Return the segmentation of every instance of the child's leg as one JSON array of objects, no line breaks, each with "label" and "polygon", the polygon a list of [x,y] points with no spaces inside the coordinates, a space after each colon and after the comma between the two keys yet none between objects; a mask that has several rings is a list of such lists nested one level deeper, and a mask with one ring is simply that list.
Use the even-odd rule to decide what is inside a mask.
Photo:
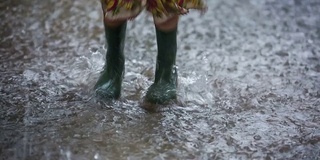
[{"label": "child's leg", "polygon": [[177,70],[175,66],[177,46],[177,42],[176,38],[177,34],[177,28],[179,16],[177,15],[186,14],[189,9],[196,9],[202,11],[202,12],[206,10],[206,7],[203,0],[163,0],[147,0],[147,10],[153,14],[156,28],[157,43],[158,49],[157,61],[155,79],[154,84],[151,85],[147,92],[146,96],[146,100],[153,103],[164,104],[171,100],[176,99],[177,95],[176,91],[177,87]]},{"label": "child's leg", "polygon": [[164,22],[159,23],[155,22],[155,27],[160,30],[163,31],[171,31],[176,29],[178,25],[179,16],[177,15],[175,16],[174,16],[170,18]]},{"label": "child's leg", "polygon": [[124,67],[125,62],[124,53],[123,53],[125,42],[125,37],[127,20],[137,16],[141,11],[143,7],[140,0],[121,1],[115,0],[100,0],[104,18],[104,24],[106,41],[107,49],[106,58],[106,62],[103,70],[100,77],[97,82],[94,88],[98,94],[106,98],[119,98],[121,94],[121,89],[125,65]]},{"label": "child's leg", "polygon": [[126,20],[112,20],[105,17],[104,24],[106,41],[107,49],[106,58],[106,62],[103,70],[100,77],[97,82],[94,88],[99,95],[108,98],[119,98],[121,94],[121,89],[124,72],[124,64],[125,60],[123,51],[124,47],[125,40],[126,26]]},{"label": "child's leg", "polygon": [[151,85],[147,92],[146,96],[146,100],[152,103],[163,104],[167,103],[171,100],[175,100],[177,96],[176,92],[177,86],[177,70],[175,66],[176,59],[177,45],[177,39],[176,41],[177,33],[177,28],[179,16],[177,15],[159,24],[155,23],[156,29],[157,43],[158,51],[155,78],[154,84]]}]

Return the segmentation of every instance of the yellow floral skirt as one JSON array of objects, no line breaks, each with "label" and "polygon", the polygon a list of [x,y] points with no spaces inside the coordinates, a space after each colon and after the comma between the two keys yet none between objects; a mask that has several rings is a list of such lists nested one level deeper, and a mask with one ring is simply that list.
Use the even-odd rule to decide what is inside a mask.
[{"label": "yellow floral skirt", "polygon": [[105,18],[117,20],[126,20],[135,18],[144,8],[152,14],[156,23],[160,23],[175,15],[185,14],[188,13],[189,9],[194,9],[199,10],[203,12],[206,10],[206,6],[203,0],[101,0],[102,6],[104,13]]}]

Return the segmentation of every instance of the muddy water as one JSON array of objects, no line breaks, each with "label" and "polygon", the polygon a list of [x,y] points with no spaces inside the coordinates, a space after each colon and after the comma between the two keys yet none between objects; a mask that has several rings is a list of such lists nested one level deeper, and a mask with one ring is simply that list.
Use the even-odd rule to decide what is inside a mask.
[{"label": "muddy water", "polygon": [[0,159],[73,159],[77,160],[86,159],[320,159],[320,22],[320,3],[316,0],[292,1],[256,0],[226,1],[220,0],[208,1],[209,9],[206,15],[201,18],[197,12],[181,17],[177,63],[179,67],[179,102],[156,112],[149,112],[143,109],[141,101],[148,87],[152,82],[156,52],[156,41],[151,17],[144,13],[135,20],[129,23],[126,42],[126,71],[122,97],[119,101],[107,102],[97,98],[92,92],[92,88],[103,66],[105,53],[102,20],[99,2],[82,0],[73,1],[33,0],[27,1],[12,0],[0,2],[0,54],[0,124]]}]

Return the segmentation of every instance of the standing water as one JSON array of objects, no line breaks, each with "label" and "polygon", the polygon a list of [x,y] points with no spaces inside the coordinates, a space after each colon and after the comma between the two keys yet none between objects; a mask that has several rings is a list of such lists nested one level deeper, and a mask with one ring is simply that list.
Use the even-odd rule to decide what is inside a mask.
[{"label": "standing water", "polygon": [[124,81],[122,99],[108,103],[96,97],[92,90],[104,63],[105,52],[103,27],[99,1],[39,0],[10,0],[0,2],[0,117],[0,158],[5,160],[38,159],[63,159],[67,160],[104,159],[320,159],[320,18],[320,3],[316,0],[288,0],[284,1],[266,0],[208,0],[209,11],[202,17],[193,12],[181,18],[178,39],[179,94],[178,103],[155,112],[149,112],[141,107],[141,101],[148,87],[152,84],[156,53],[155,35],[152,18],[144,13],[129,23],[126,41],[126,72]]}]

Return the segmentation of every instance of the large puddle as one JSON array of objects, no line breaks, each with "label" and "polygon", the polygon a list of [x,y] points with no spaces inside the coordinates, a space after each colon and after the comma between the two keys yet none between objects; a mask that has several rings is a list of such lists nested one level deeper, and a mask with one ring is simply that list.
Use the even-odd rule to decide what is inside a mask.
[{"label": "large puddle", "polygon": [[103,27],[99,1],[37,0],[27,1],[12,0],[0,2],[0,119],[0,158],[16,160],[27,159],[64,159],[68,160],[97,159],[320,159],[320,50],[320,3],[316,0],[289,0],[285,1],[265,0],[208,0],[209,10],[203,17],[194,12],[181,18],[178,38],[179,42],[177,62],[179,69],[179,98],[177,104],[165,107],[156,112],[150,112],[143,109],[141,102],[148,87],[152,84],[156,53],[155,33],[151,17],[144,12],[134,21],[129,22],[126,41],[126,72],[121,100],[112,102],[105,102],[94,95],[92,89],[104,63],[105,52]]}]

